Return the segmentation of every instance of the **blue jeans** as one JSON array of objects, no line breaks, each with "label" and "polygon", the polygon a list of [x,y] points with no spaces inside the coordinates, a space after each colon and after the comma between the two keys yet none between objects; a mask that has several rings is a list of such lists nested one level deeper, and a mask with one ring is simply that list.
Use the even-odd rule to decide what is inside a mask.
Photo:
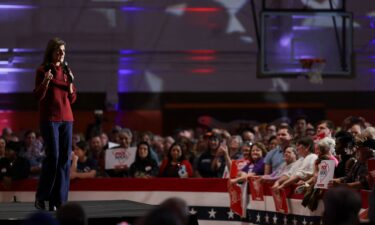
[{"label": "blue jeans", "polygon": [[39,183],[36,195],[36,200],[41,201],[48,201],[53,204],[58,206],[67,201],[70,182],[70,156],[72,149],[72,136],[73,122],[41,122],[41,133],[44,141],[46,157],[43,162],[41,172]]}]

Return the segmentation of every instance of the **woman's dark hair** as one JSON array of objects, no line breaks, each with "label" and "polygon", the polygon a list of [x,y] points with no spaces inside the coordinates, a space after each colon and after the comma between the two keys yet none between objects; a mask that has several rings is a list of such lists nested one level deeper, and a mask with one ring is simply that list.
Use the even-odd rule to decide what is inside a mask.
[{"label": "woman's dark hair", "polygon": [[167,157],[170,163],[172,160],[171,152],[174,146],[179,146],[181,150],[181,155],[179,159],[178,158],[179,162],[181,162],[186,159],[183,151],[183,147],[181,143],[177,142],[175,142],[175,144],[174,142],[168,150],[168,151]]},{"label": "woman's dark hair", "polygon": [[151,154],[150,150],[151,152],[150,145],[146,142],[143,141],[141,142],[137,145],[136,156],[135,161],[142,161],[142,160],[139,156],[139,148],[141,145],[145,145],[147,146],[148,154],[145,160],[152,160]]},{"label": "woman's dark hair", "polygon": [[85,141],[80,141],[76,143],[76,145],[77,147],[85,152],[87,152],[89,148],[89,144]]},{"label": "woman's dark hair", "polygon": [[56,213],[56,217],[59,222],[60,225],[86,225],[88,224],[88,220],[87,215],[83,207],[78,203],[73,202],[69,202],[65,204],[64,204],[60,207]]},{"label": "woman's dark hair", "polygon": [[36,136],[36,132],[32,130],[27,130],[24,134],[24,138],[25,138],[29,135],[33,133],[35,133]]},{"label": "woman's dark hair", "polygon": [[317,128],[320,124],[326,124],[327,128],[330,130],[334,131],[335,127],[334,123],[332,121],[328,120],[323,120],[319,121],[316,125]]},{"label": "woman's dark hair", "polygon": [[337,187],[329,189],[325,194],[323,198],[324,208],[323,217],[322,215],[323,224],[329,225],[350,224],[359,224],[359,219],[358,214],[361,208],[361,198],[359,194],[352,190],[346,187]]},{"label": "woman's dark hair", "polygon": [[53,52],[61,46],[64,45],[65,47],[66,43],[61,39],[56,37],[50,40],[49,41],[45,50],[44,55],[43,63],[41,64],[45,65],[51,63],[52,59]]},{"label": "woman's dark hair", "polygon": [[[275,135],[271,135],[273,136],[270,136],[267,142],[267,144],[270,144],[272,140],[273,141],[275,139],[277,139],[277,136]],[[272,150],[272,149],[271,148],[271,150]]]},{"label": "woman's dark hair", "polygon": [[257,143],[252,144],[250,152],[251,152],[254,146],[255,146],[261,150],[262,152],[262,157],[265,157],[267,153],[267,149],[265,145],[264,144],[260,142],[255,142]]},{"label": "woman's dark hair", "polygon": [[313,140],[309,137],[304,137],[300,138],[297,142],[297,145],[302,145],[307,148],[307,146],[310,153],[314,152],[314,144]]},{"label": "woman's dark hair", "polygon": [[344,148],[353,148],[355,145],[355,140],[354,136],[350,133],[346,131],[340,131],[335,134],[336,142],[340,142]]}]

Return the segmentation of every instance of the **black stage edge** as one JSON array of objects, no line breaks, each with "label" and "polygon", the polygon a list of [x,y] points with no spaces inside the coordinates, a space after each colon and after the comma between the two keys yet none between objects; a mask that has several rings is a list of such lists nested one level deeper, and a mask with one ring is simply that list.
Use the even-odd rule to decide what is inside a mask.
[{"label": "black stage edge", "polygon": [[[130,201],[122,200],[117,201],[82,201],[78,202],[84,209],[88,217],[89,225],[115,225],[120,222],[125,221],[132,224],[139,218],[147,214],[154,206],[146,204]],[[31,202],[23,203],[17,202],[12,203],[0,203],[0,225],[18,225],[22,223],[30,214],[38,211],[34,208],[34,204]],[[54,216],[55,216],[55,212],[49,212]]]},{"label": "black stage edge", "polygon": [[[125,200],[109,201],[81,201],[77,202],[84,208],[88,218],[89,225],[116,225],[121,222],[125,221],[131,224],[133,224],[141,217],[145,215],[155,207],[155,206],[137,202]],[[38,211],[34,207],[34,202],[14,202],[10,203],[0,203],[0,225],[19,225],[31,214]],[[189,225],[198,225],[197,217],[195,215],[189,217]],[[55,212],[50,212],[46,211],[54,216],[55,216]]]}]

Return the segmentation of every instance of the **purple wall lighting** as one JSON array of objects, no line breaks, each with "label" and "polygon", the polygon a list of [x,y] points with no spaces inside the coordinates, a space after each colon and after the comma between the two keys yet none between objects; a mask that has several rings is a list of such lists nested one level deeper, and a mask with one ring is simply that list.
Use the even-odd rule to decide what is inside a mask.
[{"label": "purple wall lighting", "polygon": [[128,57],[120,57],[119,60],[120,60],[120,64],[123,63],[128,63],[134,60],[134,58]]},{"label": "purple wall lighting", "polygon": [[139,51],[137,51],[130,49],[121,49],[119,52],[119,54],[123,55],[127,55],[139,53]]},{"label": "purple wall lighting", "polygon": [[370,27],[373,29],[375,29],[375,17],[370,17],[371,21],[370,22]]},{"label": "purple wall lighting", "polygon": [[42,49],[26,48],[14,48],[13,51],[15,53],[26,53],[39,52],[43,52],[43,50]]},{"label": "purple wall lighting", "polygon": [[29,5],[25,5],[9,4],[0,4],[0,10],[17,10],[32,9],[36,8],[37,7]]},{"label": "purple wall lighting", "polygon": [[145,11],[145,8],[140,7],[136,7],[124,6],[126,7],[121,7],[121,9],[122,11],[131,12]]},{"label": "purple wall lighting", "polygon": [[[0,68],[0,74],[16,73],[32,72],[34,71],[33,69],[17,68]],[[8,63],[9,65],[9,62]]]},{"label": "purple wall lighting", "polygon": [[131,70],[132,62],[136,60],[133,56],[136,54],[140,54],[142,52],[131,49],[122,49],[118,51],[120,55],[118,59],[119,60],[118,69],[118,92],[122,93],[127,92],[129,91],[131,83],[129,79],[134,75],[136,71],[132,69]]},{"label": "purple wall lighting", "polygon": [[128,69],[119,69],[118,71],[118,75],[121,76],[125,76],[132,75],[134,74],[134,70]]}]

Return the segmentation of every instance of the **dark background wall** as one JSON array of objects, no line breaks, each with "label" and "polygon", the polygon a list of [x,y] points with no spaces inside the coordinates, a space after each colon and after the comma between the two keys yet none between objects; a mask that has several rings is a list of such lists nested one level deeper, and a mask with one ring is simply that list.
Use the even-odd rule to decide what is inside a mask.
[{"label": "dark background wall", "polygon": [[[325,79],[321,85],[311,84],[305,77],[261,79],[257,78],[257,47],[250,2],[246,0],[176,0],[136,0],[132,1],[88,0],[63,1],[51,0],[25,0],[0,4],[0,77],[1,109],[23,112],[35,112],[38,106],[32,96],[35,68],[40,64],[46,43],[52,37],[58,36],[67,41],[67,59],[75,74],[80,96],[74,110],[92,115],[92,110],[99,108],[107,110],[113,123],[123,123],[136,129],[147,129],[128,117],[136,115],[150,120],[150,129],[159,132],[169,132],[181,124],[197,122],[200,116],[209,115],[221,121],[228,122],[238,119],[264,121],[272,120],[284,116],[293,116],[300,113],[310,114],[315,120],[332,116],[332,112],[365,112],[373,108],[371,101],[375,84],[375,1],[347,1],[347,11],[354,13],[354,79]],[[315,8],[328,7],[328,1],[324,0],[267,1],[277,6],[289,6]],[[0,126],[10,125],[8,117],[0,122]],[[256,1],[258,13],[261,5]],[[82,130],[86,122],[77,128]],[[87,117],[78,119],[85,122]],[[337,121],[340,116],[333,116]]]}]

